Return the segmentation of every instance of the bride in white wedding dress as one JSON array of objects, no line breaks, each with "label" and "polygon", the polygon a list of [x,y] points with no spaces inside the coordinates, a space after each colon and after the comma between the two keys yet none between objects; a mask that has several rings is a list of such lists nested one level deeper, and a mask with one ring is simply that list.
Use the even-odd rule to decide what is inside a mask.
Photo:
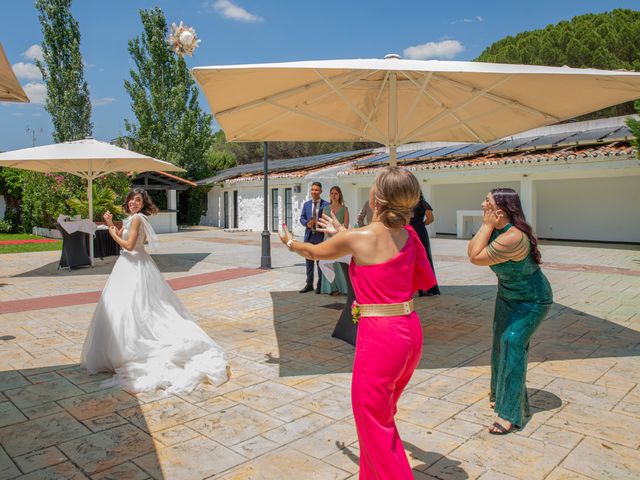
[{"label": "bride in white wedding dress", "polygon": [[186,393],[193,390],[200,382],[207,381],[218,386],[228,379],[227,363],[223,351],[199,326],[164,279],[150,255],[144,250],[145,241],[152,247],[157,243],[157,237],[147,218],[149,214],[157,213],[157,209],[146,192],[141,189],[133,189],[127,196],[123,209],[130,214],[119,231],[113,224],[110,212],[104,214],[111,236],[122,248],[121,255],[116,262],[97,305],[83,346],[81,361],[91,375],[100,372],[115,372],[114,378],[108,383],[136,392],[164,389],[168,393]]}]

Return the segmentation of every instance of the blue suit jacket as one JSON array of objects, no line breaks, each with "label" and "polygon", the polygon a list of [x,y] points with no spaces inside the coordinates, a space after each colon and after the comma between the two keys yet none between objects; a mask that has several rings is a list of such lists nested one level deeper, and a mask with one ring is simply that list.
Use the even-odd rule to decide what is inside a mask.
[{"label": "blue suit jacket", "polygon": [[[307,200],[303,205],[300,220],[301,224],[306,227],[308,222],[312,218],[313,212],[313,200]],[[313,233],[310,228],[305,228],[304,241],[316,244],[321,242],[324,238],[324,233],[319,232]],[[325,206],[329,205],[329,202],[321,198],[319,205],[318,214],[321,215],[322,210]]]}]

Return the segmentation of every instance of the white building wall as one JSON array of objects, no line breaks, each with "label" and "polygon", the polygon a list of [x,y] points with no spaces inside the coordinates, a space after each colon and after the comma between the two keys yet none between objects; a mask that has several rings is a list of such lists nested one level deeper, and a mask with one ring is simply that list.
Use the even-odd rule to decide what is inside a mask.
[{"label": "white building wall", "polygon": [[[494,188],[499,187],[512,188],[518,192],[520,191],[520,186],[519,182],[508,182],[496,180],[495,182],[487,183],[437,184],[431,184],[431,195],[428,195],[423,186],[423,191],[427,200],[434,210],[435,222],[434,220],[435,232],[441,234],[456,234],[457,210],[480,210],[482,202],[489,191]],[[474,225],[474,231],[480,226],[478,221],[478,225]]]},{"label": "white building wall", "polygon": [[[238,190],[238,228],[259,231],[263,231],[263,186],[261,181],[253,181],[249,182],[238,182],[212,188],[208,194],[208,210],[206,215],[202,217],[200,224],[224,228],[224,192],[228,192],[228,209],[229,227],[233,227],[233,192]],[[303,179],[297,179],[291,180],[287,179],[282,181],[269,181],[269,210],[268,227],[271,232],[272,226],[271,193],[274,188],[278,188],[279,223],[283,223],[285,219],[285,188],[291,188],[292,194],[292,219],[294,230],[294,234],[299,235],[304,234],[304,229],[299,222],[302,206],[307,196],[308,188]]]},{"label": "white building wall", "polygon": [[[436,220],[429,228],[430,233],[456,234],[456,210],[480,210],[482,201],[488,191],[496,187],[509,187],[521,194],[523,205],[538,235],[545,238],[596,240],[640,243],[640,163],[637,159],[621,158],[613,161],[594,160],[584,163],[560,163],[490,166],[485,168],[421,170],[415,172],[426,198],[434,208]],[[331,186],[338,185],[342,188],[346,204],[350,212],[350,224],[354,226],[359,210],[368,197],[369,189],[375,178],[374,174],[343,175],[337,176],[335,171],[328,169],[302,177],[271,179],[269,187],[269,202],[272,188],[279,188],[279,210],[280,222],[284,221],[284,188],[292,188],[294,234],[299,237],[305,233],[299,221],[302,204],[309,198],[310,183],[317,180],[323,183],[323,198],[328,199]],[[233,226],[233,190],[239,191],[239,227],[261,231],[263,227],[262,181],[226,182],[224,187],[216,186],[209,192],[209,210],[203,220],[204,224],[223,227],[222,199],[224,190],[229,193],[229,225]],[[269,208],[269,229],[271,229],[271,208]],[[300,192],[295,191],[296,184],[300,186]]]},{"label": "white building wall", "polygon": [[626,176],[620,177],[562,180],[543,180],[534,182],[537,195],[537,233],[541,238],[604,241],[640,242],[640,176]]}]

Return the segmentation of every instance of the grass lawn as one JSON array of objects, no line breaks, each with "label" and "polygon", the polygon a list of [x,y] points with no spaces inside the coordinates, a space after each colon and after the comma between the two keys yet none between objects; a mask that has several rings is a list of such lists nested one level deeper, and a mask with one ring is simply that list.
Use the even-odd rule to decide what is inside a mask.
[{"label": "grass lawn", "polygon": [[[45,251],[59,251],[62,247],[62,241],[60,240],[55,242],[45,243],[32,243],[20,244],[0,245],[0,254],[11,253],[19,253]],[[0,234],[0,241],[11,240],[36,239],[45,238],[36,235],[28,234]]]}]

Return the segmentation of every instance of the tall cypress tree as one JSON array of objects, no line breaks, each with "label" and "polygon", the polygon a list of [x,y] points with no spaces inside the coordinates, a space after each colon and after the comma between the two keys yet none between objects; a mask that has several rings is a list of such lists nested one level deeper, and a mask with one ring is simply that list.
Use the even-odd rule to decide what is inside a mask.
[{"label": "tall cypress tree", "polygon": [[70,12],[71,0],[36,0],[35,6],[38,11],[43,34],[42,49],[44,62],[36,61],[47,87],[46,111],[50,114],[54,126],[53,137],[55,142],[61,142],[82,139],[91,135],[93,126],[91,122],[91,106],[88,88],[84,75],[82,56],[80,50],[80,33],[78,23]]}]

